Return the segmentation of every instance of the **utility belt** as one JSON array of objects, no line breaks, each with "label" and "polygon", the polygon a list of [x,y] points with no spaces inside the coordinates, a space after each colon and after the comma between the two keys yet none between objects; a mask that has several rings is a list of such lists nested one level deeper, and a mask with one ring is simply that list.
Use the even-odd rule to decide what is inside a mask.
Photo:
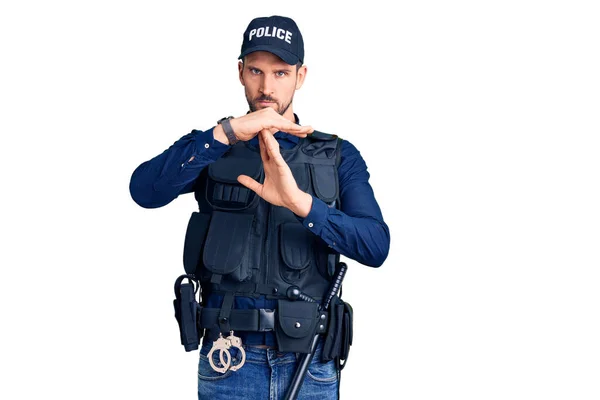
[{"label": "utility belt", "polygon": [[310,353],[312,340],[316,334],[323,335],[324,340],[322,356],[322,362],[338,359],[342,368],[347,358],[352,341],[353,312],[351,306],[336,296],[332,300],[328,310],[320,310],[319,304],[313,300],[302,296],[298,300],[278,299],[276,309],[232,309],[234,295],[231,291],[226,295],[221,308],[205,308],[196,301],[196,294],[200,289],[198,279],[191,275],[181,275],[175,282],[175,298],[174,302],[175,314],[180,330],[181,343],[188,352],[198,349],[201,337],[216,343],[221,343],[227,348],[233,344],[232,340],[227,344],[223,334],[238,340],[234,333],[238,331],[247,332],[274,332],[279,352]]}]

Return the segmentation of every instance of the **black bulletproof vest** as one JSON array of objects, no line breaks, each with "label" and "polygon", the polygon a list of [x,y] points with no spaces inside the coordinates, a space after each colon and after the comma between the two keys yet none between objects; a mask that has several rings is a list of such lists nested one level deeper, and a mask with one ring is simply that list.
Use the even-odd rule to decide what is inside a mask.
[{"label": "black bulletproof vest", "polygon": [[[262,199],[252,191],[237,182],[237,177],[241,174],[248,175],[263,184],[264,174],[259,149],[240,141],[218,160],[203,170],[196,184],[195,197],[199,205],[199,211],[192,214],[188,225],[184,250],[184,264],[186,272],[200,279],[203,294],[235,292],[241,295],[255,296],[263,294],[271,298],[285,298],[287,289],[291,286],[296,286],[303,292],[320,302],[329,286],[339,255],[320,238],[302,225],[294,214],[286,208],[272,205]],[[336,136],[315,131],[312,135],[302,139],[292,149],[281,149],[281,153],[289,166],[300,189],[321,199],[331,207],[339,207],[339,190],[337,168],[340,158],[341,139]]]}]

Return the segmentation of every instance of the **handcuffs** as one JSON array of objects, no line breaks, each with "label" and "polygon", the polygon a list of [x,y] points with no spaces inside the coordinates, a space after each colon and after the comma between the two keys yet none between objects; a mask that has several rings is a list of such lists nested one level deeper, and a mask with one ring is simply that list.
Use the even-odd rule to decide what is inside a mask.
[{"label": "handcuffs", "polygon": [[[246,358],[245,351],[242,346],[242,342],[241,338],[235,336],[233,331],[230,331],[230,335],[224,338],[221,332],[218,337],[213,343],[212,347],[207,356],[207,357],[212,368],[217,372],[224,373],[228,370],[236,371],[244,365]],[[241,353],[242,357],[240,362],[235,365],[231,365],[232,357],[228,350],[232,347],[237,348]],[[218,349],[219,351],[219,358],[223,367],[218,367],[214,364],[213,357],[213,353]],[[225,360],[223,354],[227,355]]]}]

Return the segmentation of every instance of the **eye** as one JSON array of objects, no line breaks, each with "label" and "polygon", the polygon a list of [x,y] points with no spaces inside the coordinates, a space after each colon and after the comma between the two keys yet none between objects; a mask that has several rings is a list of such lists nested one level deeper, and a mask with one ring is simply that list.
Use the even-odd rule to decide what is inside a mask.
[{"label": "eye", "polygon": [[261,73],[261,71],[255,68],[250,68],[250,72],[253,74],[257,75]]},{"label": "eye", "polygon": [[276,74],[278,77],[283,77],[287,75],[287,72],[285,71],[277,71]]}]

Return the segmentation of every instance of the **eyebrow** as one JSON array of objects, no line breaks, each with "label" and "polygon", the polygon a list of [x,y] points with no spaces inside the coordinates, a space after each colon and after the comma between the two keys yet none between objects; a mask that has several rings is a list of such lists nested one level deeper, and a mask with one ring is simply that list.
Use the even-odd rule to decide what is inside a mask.
[{"label": "eyebrow", "polygon": [[[291,68],[283,67],[275,70],[275,72],[281,72],[279,71],[288,72],[292,72],[292,70]],[[264,72],[259,68],[250,64],[246,64],[248,69],[255,69],[259,71]]]}]

